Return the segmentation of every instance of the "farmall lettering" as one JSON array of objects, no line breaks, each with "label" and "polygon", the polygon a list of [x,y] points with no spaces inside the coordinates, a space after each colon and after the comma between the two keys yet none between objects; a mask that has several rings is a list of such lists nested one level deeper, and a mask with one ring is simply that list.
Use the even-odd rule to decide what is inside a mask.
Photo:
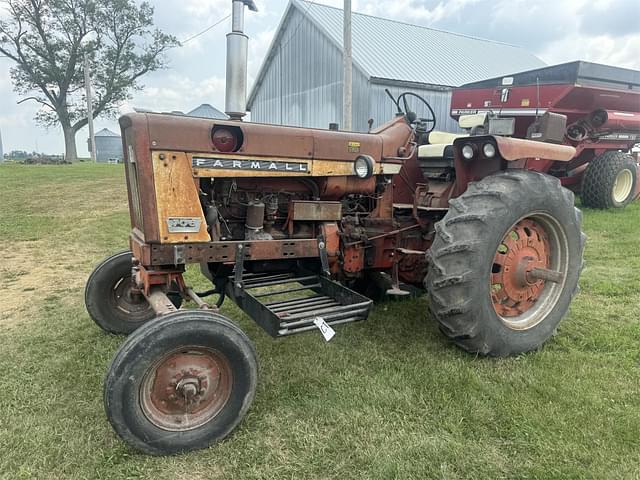
[{"label": "farmall lettering", "polygon": [[192,163],[192,167],[213,169],[232,170],[242,170],[269,171],[288,172],[305,173],[309,170],[307,163],[274,161],[256,160],[242,160],[206,157],[193,157]]}]

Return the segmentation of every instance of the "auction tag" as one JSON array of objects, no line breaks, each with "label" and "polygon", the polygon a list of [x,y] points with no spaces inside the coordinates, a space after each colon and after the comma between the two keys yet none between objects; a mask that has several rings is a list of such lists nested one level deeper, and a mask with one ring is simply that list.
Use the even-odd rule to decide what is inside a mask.
[{"label": "auction tag", "polygon": [[313,322],[318,328],[321,332],[327,342],[331,340],[335,335],[336,332],[330,327],[322,317],[316,317]]}]

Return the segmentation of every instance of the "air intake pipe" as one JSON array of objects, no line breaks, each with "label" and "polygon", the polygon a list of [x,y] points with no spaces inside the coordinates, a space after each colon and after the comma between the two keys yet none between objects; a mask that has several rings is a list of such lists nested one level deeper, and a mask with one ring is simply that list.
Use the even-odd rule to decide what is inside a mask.
[{"label": "air intake pipe", "polygon": [[257,8],[253,0],[232,0],[232,31],[227,35],[226,70],[226,83],[225,112],[231,119],[240,120],[246,115],[248,36],[244,34],[244,7],[246,6],[252,11],[257,11]]}]

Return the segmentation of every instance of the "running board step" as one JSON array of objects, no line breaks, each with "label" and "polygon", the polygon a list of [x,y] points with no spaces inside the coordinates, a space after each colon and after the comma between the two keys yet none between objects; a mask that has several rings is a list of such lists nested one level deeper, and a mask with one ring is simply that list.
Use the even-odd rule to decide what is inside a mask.
[{"label": "running board step", "polygon": [[244,274],[240,282],[235,281],[234,277],[230,277],[231,294],[240,308],[270,334],[274,337],[281,337],[317,329],[313,321],[320,317],[331,326],[367,319],[372,304],[372,300],[349,289],[325,276],[311,273],[275,273],[273,274]]}]

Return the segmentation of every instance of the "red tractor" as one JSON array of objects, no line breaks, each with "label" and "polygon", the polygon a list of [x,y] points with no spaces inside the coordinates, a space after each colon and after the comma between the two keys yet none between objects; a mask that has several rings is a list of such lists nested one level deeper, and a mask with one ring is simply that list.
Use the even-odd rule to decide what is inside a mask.
[{"label": "red tractor", "polygon": [[[622,208],[637,196],[639,187],[637,161],[631,152],[634,145],[640,143],[640,71],[578,61],[467,84],[453,91],[451,116],[457,119],[470,114],[487,114],[485,130],[490,132],[489,118],[500,122],[499,133],[537,140],[543,140],[575,147],[576,155],[568,162],[558,162],[548,158],[532,159],[527,164],[527,168],[545,172],[559,178],[564,186],[580,193],[585,206],[597,208]],[[543,124],[549,136],[544,139],[540,130]]]},{"label": "red tractor", "polygon": [[[165,454],[204,447],[228,435],[246,414],[256,391],[258,360],[249,338],[217,308],[227,296],[274,338],[319,329],[329,338],[335,325],[366,319],[375,296],[404,296],[411,290],[426,288],[431,315],[445,335],[461,348],[480,355],[508,356],[539,348],[555,331],[577,290],[585,238],[573,195],[556,177],[524,168],[530,159],[543,158],[565,163],[575,156],[575,147],[489,135],[458,139],[453,143],[451,156],[437,161],[418,157],[418,143],[434,126],[434,119],[416,119],[404,94],[394,100],[400,112],[393,120],[368,134],[286,127],[155,114],[130,114],[121,118],[131,222],[130,249],[106,259],[92,274],[86,286],[86,305],[92,320],[109,333],[130,334],[113,359],[105,383],[105,409],[116,432],[131,445],[150,454]],[[187,264],[199,264],[213,288],[197,294],[182,278]],[[203,299],[217,293],[217,306]],[[193,301],[198,309],[184,309],[185,301]]]}]

